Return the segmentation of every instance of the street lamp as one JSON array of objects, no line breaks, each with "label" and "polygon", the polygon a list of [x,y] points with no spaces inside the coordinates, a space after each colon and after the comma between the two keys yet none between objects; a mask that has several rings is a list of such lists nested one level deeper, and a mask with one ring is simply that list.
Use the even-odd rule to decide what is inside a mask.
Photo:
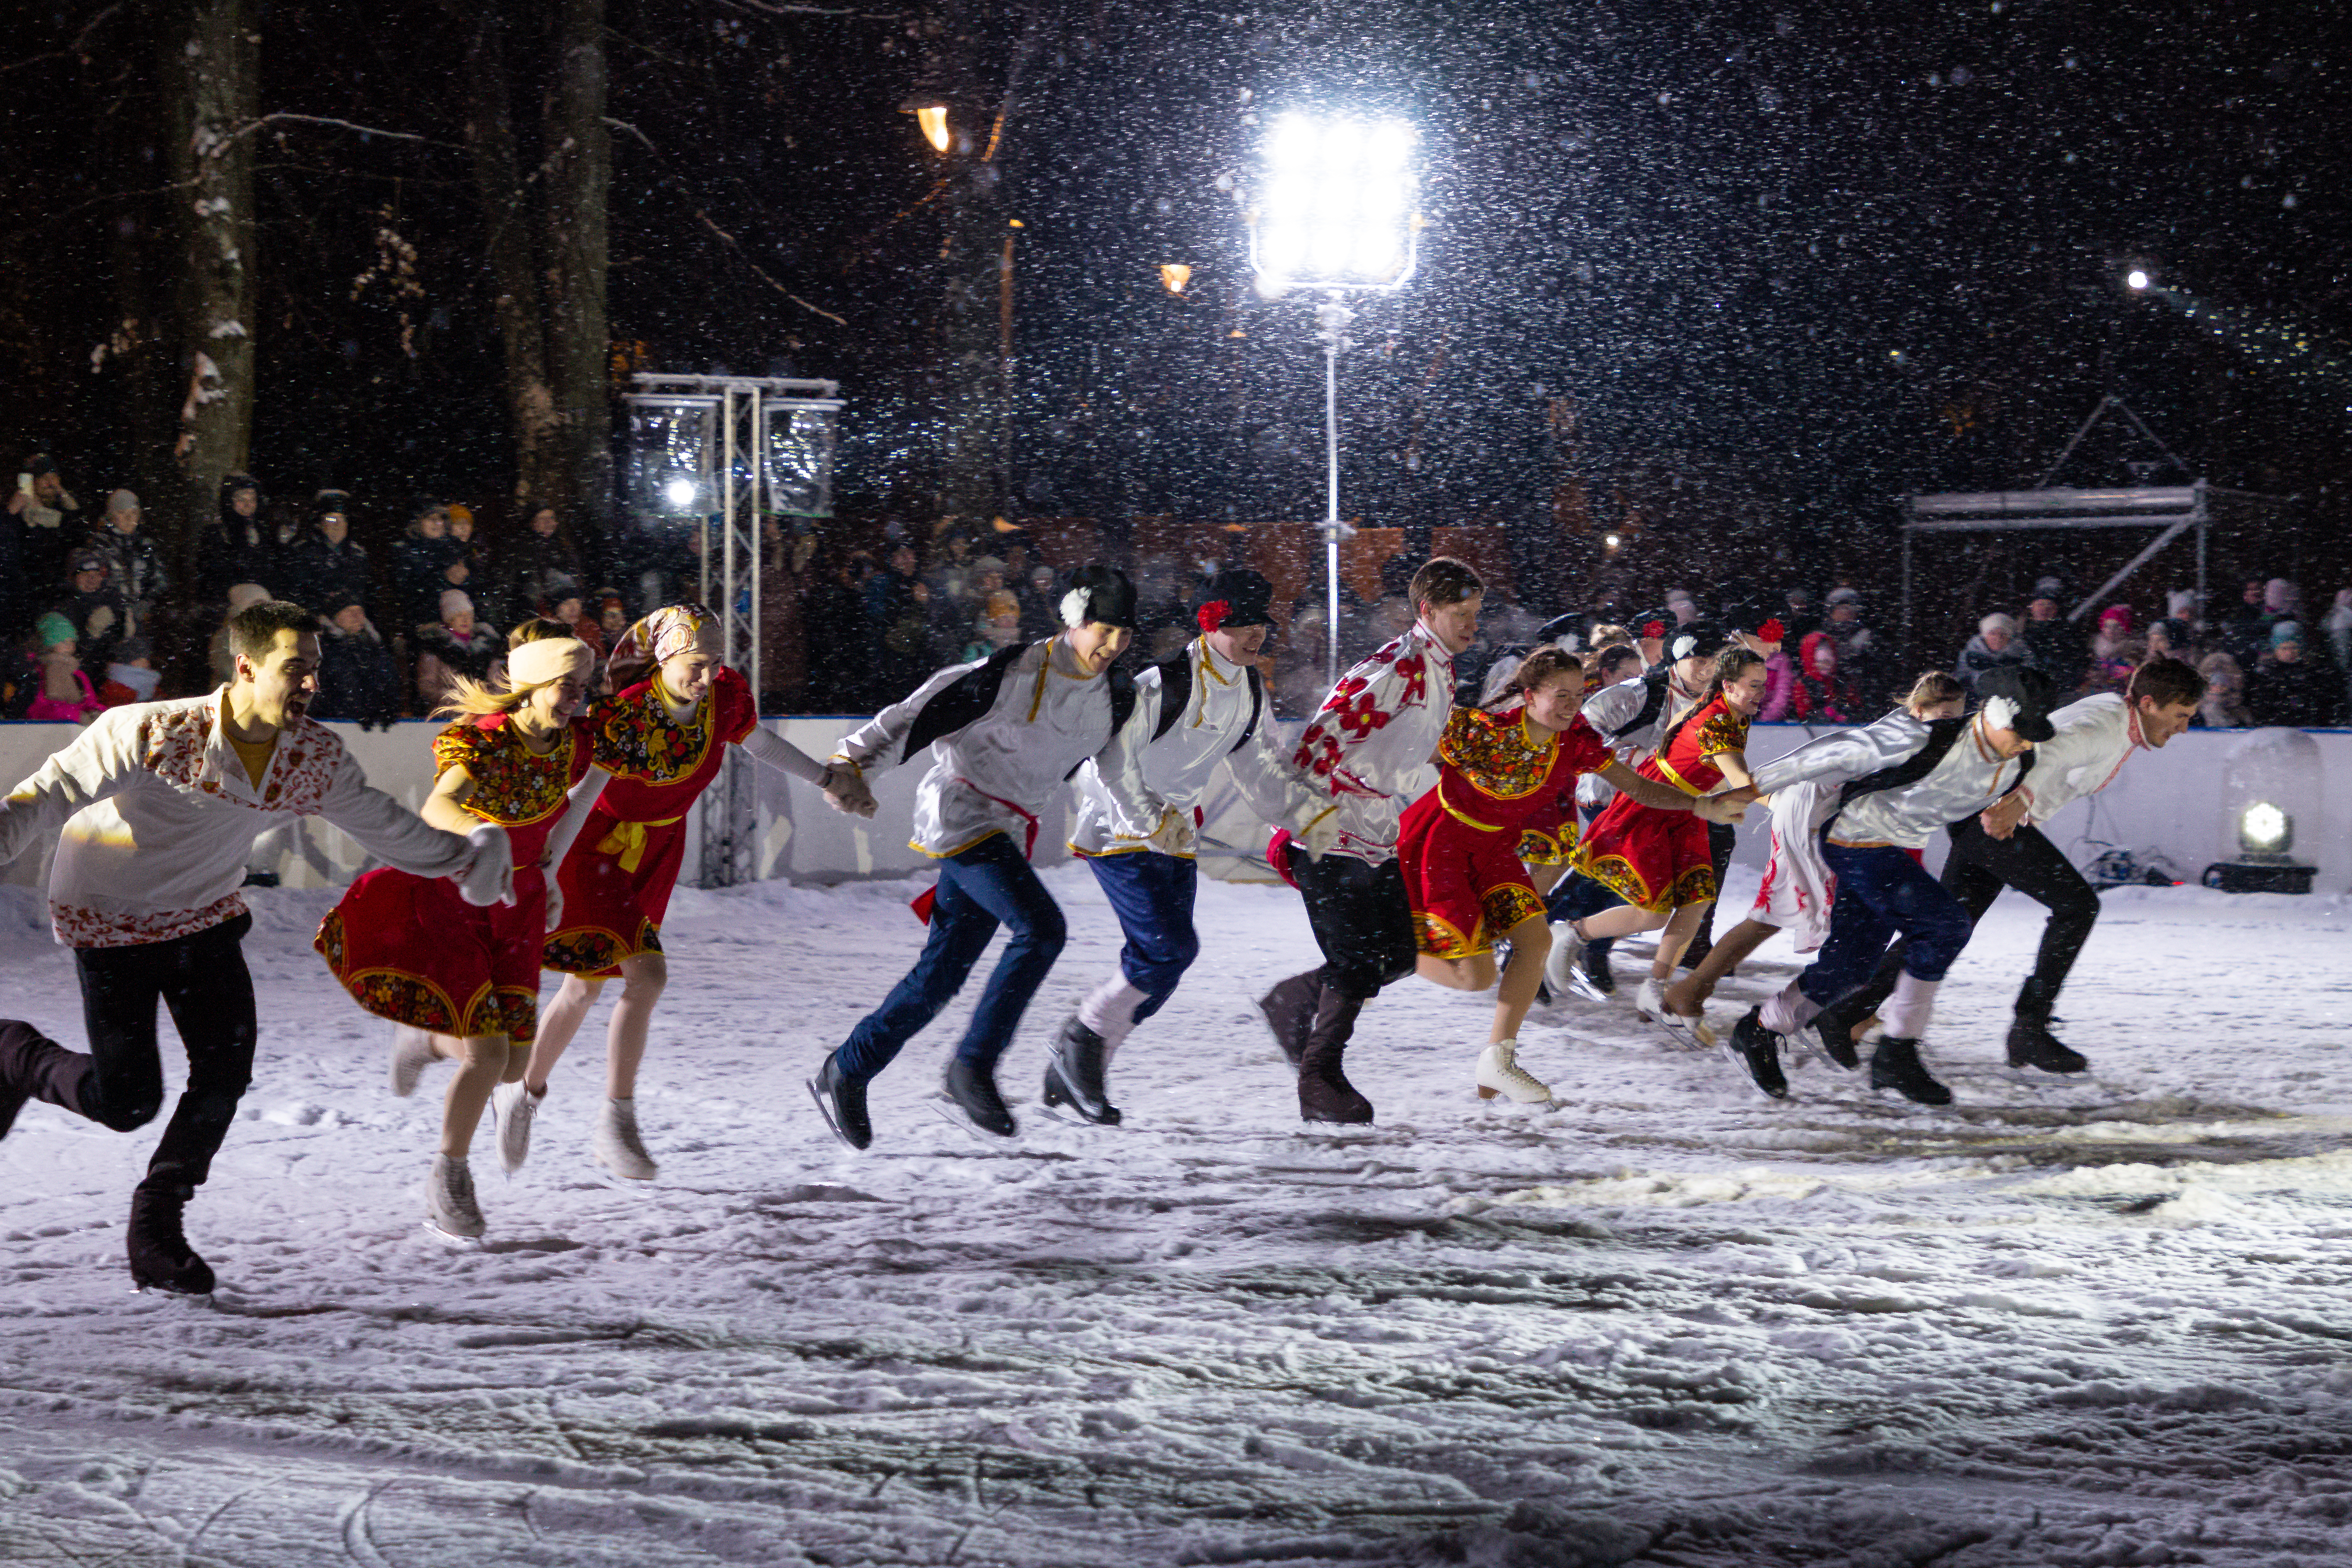
[{"label": "street lamp", "polygon": [[1339,677],[1339,544],[1351,531],[1339,517],[1337,360],[1354,313],[1341,302],[1349,291],[1390,292],[1401,287],[1415,270],[1421,217],[1416,205],[1415,136],[1404,121],[1288,113],[1274,120],[1262,148],[1263,167],[1255,202],[1247,211],[1251,260],[1263,292],[1275,296],[1297,287],[1324,291],[1316,314],[1327,360],[1327,515],[1320,531],[1325,543],[1328,597],[1327,655],[1329,679]]}]

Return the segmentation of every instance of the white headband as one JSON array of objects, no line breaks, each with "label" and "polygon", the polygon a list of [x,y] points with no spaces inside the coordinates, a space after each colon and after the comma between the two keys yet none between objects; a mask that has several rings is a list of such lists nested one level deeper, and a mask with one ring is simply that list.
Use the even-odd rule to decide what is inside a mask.
[{"label": "white headband", "polygon": [[551,638],[525,643],[507,654],[509,685],[515,689],[551,684],[572,672],[576,666],[584,670],[593,666],[594,654],[585,642],[576,638]]}]

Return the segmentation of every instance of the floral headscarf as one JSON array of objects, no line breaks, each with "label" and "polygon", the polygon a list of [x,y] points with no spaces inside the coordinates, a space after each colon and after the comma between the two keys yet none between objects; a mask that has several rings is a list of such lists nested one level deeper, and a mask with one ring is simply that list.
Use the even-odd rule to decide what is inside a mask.
[{"label": "floral headscarf", "polygon": [[646,679],[663,660],[698,646],[705,627],[717,627],[719,618],[706,606],[688,601],[659,607],[632,625],[615,646],[609,666],[612,690],[623,691]]}]

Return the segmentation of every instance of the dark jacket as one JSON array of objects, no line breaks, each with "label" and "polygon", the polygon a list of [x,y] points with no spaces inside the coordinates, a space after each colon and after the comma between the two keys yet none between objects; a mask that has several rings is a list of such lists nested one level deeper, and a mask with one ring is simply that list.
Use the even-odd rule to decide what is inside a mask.
[{"label": "dark jacket", "polygon": [[372,625],[355,635],[331,624],[321,630],[318,695],[310,710],[312,718],[356,721],[365,726],[388,724],[399,716],[402,690],[400,672],[393,652]]},{"label": "dark jacket", "polygon": [[314,531],[295,548],[286,586],[269,584],[276,592],[322,616],[331,614],[333,607],[344,595],[367,606],[373,588],[373,566],[363,548],[347,538],[339,545],[330,544],[323,535]]},{"label": "dark jacket", "polygon": [[2018,645],[2025,648],[2029,664],[2049,677],[2060,694],[2073,693],[2081,686],[2089,662],[2088,636],[2078,624],[2061,617],[2045,620],[2027,619],[2021,623]]},{"label": "dark jacket", "polygon": [[463,551],[457,542],[448,538],[430,539],[412,527],[392,547],[398,625],[414,625],[438,620],[440,593],[450,585],[443,575],[448,564],[461,557]]},{"label": "dark jacket", "polygon": [[528,528],[509,554],[508,573],[502,586],[507,599],[507,610],[518,620],[539,614],[555,579],[567,579],[576,591],[586,592],[579,553],[560,526],[554,533],[544,536]]},{"label": "dark jacket", "polygon": [[1995,653],[1980,633],[1969,640],[1961,652],[1953,672],[1956,679],[1971,695],[1976,691],[1979,679],[1990,669],[2027,665],[2030,661],[2029,652],[2021,637],[2013,637],[2006,647]]},{"label": "dark jacket", "polygon": [[2271,659],[2259,662],[2245,679],[2245,702],[2255,726],[2331,727],[2343,721],[2343,681],[2330,662],[2324,658],[2314,658],[2308,652],[2292,665]]},{"label": "dark jacket", "polygon": [[134,636],[148,634],[147,619],[169,590],[172,581],[165,568],[163,552],[155,539],[142,529],[125,534],[107,525],[91,531],[85,546],[104,555],[109,562],[109,585],[117,589],[131,610]]}]

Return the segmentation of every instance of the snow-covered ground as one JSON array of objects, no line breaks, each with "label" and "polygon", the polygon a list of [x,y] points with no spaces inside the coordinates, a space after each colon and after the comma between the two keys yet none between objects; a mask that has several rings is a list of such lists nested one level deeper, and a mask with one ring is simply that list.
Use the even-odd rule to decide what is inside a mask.
[{"label": "snow-covered ground", "polygon": [[[1248,999],[1312,952],[1295,895],[1265,887],[1203,886],[1202,965],[1117,1066],[1128,1129],[1083,1130],[1028,1113],[1010,1144],[959,1131],[929,1100],[961,1009],[914,1043],[876,1090],[877,1147],[852,1156],[826,1135],[801,1079],[911,959],[920,936],[898,885],[766,886],[680,898],[670,930],[672,975],[639,1108],[664,1173],[646,1192],[601,1184],[586,1159],[603,1016],[556,1079],[531,1166],[509,1184],[478,1144],[492,1246],[460,1254],[416,1227],[438,1103],[383,1090],[385,1029],[344,1001],[307,944],[327,894],[260,893],[248,949],[264,1000],[263,1059],[190,1230],[225,1281],[211,1305],[131,1294],[121,1258],[127,1194],[152,1143],[28,1106],[0,1159],[0,1561],[121,1564],[1279,1563],[2340,1564],[2352,1558],[2352,1101],[2345,901],[2142,889],[2114,893],[2063,1008],[2096,1079],[2020,1086],[1999,1070],[2000,1030],[2041,911],[2006,899],[1956,970],[1927,1054],[1960,1100],[1930,1114],[1812,1066],[1785,1105],[1754,1097],[1718,1059],[1675,1053],[1615,1009],[1577,1004],[1538,1017],[1521,1056],[1563,1096],[1549,1115],[1481,1106],[1467,1087],[1486,1003],[1408,982],[1369,1009],[1349,1067],[1381,1112],[1373,1129],[1308,1133]],[[1044,1035],[1110,963],[1117,931],[1082,868],[1054,871],[1074,939],[1003,1070],[1015,1100],[1033,1102]],[[80,1041],[73,971],[19,889],[0,910],[1,1009]],[[1717,998],[1723,1016],[1787,974],[1777,943]]]}]

